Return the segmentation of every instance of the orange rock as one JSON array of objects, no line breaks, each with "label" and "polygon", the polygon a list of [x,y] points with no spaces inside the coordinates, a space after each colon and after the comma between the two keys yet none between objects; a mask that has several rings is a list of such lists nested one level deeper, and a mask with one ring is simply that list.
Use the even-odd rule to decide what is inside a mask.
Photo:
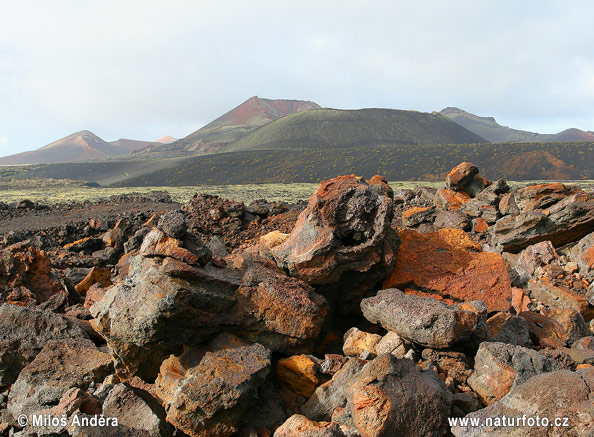
[{"label": "orange rock", "polygon": [[553,309],[558,308],[572,308],[586,318],[590,320],[592,313],[592,309],[587,300],[584,294],[577,292],[572,289],[566,287],[554,285],[548,278],[544,277],[537,280],[532,278],[528,283],[527,288],[531,297]]},{"label": "orange rock", "polygon": [[183,247],[183,243],[181,241],[168,236],[154,227],[147,235],[144,240],[139,252],[142,255],[148,257],[152,256],[169,257],[182,261],[189,264],[198,264],[198,257]]},{"label": "orange rock", "polygon": [[34,305],[46,301],[56,294],[67,294],[66,289],[52,277],[50,261],[44,252],[38,248],[28,244],[29,239],[10,246],[0,252],[0,298],[6,302],[19,305]]},{"label": "orange rock", "polygon": [[347,356],[351,356],[358,357],[362,352],[369,351],[373,356],[377,355],[376,351],[376,347],[382,338],[380,335],[368,333],[355,328],[351,328],[345,333],[344,338],[343,353]]},{"label": "orange rock", "polygon": [[590,368],[594,367],[592,364],[579,364],[576,368],[576,370],[588,368]]},{"label": "orange rock", "polygon": [[436,198],[446,209],[451,210],[456,210],[460,209],[462,205],[471,200],[471,196],[464,192],[457,192],[452,190],[441,188],[443,189],[438,190]]},{"label": "orange rock", "polygon": [[407,219],[414,215],[418,213],[427,211],[428,210],[432,208],[430,207],[411,207],[402,212],[402,218]]},{"label": "orange rock", "polygon": [[539,313],[531,312],[523,312],[519,315],[528,322],[530,330],[530,336],[537,347],[543,348],[547,347],[554,348],[564,347],[566,344],[569,337],[563,326],[557,321]]},{"label": "orange rock", "polygon": [[476,222],[474,226],[474,232],[479,233],[481,233],[487,231],[489,227],[488,223],[482,218],[480,217],[476,219]]},{"label": "orange rock", "polygon": [[453,168],[450,172],[446,177],[446,183],[447,187],[453,190],[463,190],[466,185],[478,174],[479,170],[474,164],[467,162],[462,162],[462,163]]},{"label": "orange rock", "polygon": [[285,385],[293,392],[307,399],[313,394],[316,388],[322,382],[318,374],[315,363],[306,355],[296,355],[278,361],[277,366],[277,374],[280,382]]},{"label": "orange rock", "polygon": [[337,423],[323,422],[315,422],[302,415],[294,414],[275,431],[274,436],[279,437],[319,436],[334,436],[343,435],[338,424]]},{"label": "orange rock", "polygon": [[86,276],[80,283],[75,286],[75,290],[80,294],[84,296],[89,288],[94,284],[99,283],[104,289],[112,285],[111,278],[111,274],[109,270],[110,269],[93,267]]},{"label": "orange rock", "polygon": [[475,300],[482,300],[487,306],[489,311],[508,310],[511,303],[511,286],[505,262],[499,254],[481,251],[480,246],[471,240],[464,231],[456,229],[440,229],[439,231],[422,234],[413,230],[405,229],[400,232],[401,245],[397,254],[396,263],[390,277],[384,284],[383,288],[396,288],[405,289],[413,286],[419,290],[416,294],[435,298],[438,294],[447,303]]},{"label": "orange rock", "polygon": [[516,287],[512,287],[512,305],[518,314],[524,311],[529,311],[528,304],[531,302],[529,297],[525,295],[522,289]]}]

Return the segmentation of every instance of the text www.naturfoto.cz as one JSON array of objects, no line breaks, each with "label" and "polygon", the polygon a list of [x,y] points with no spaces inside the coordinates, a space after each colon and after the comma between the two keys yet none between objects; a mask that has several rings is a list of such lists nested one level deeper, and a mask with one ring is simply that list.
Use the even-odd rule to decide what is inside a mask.
[{"label": "text www.naturfoto.cz", "polygon": [[509,417],[505,416],[497,417],[484,417],[486,418],[476,417],[448,418],[449,425],[453,427],[457,426],[464,427],[546,427],[550,426],[559,427],[569,427],[569,418],[565,417],[558,417],[551,419],[544,417],[522,415],[524,416],[513,416]]}]

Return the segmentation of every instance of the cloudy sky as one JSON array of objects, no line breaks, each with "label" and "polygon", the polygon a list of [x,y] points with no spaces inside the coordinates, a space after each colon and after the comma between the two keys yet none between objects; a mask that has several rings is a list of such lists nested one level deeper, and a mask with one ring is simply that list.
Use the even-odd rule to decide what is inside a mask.
[{"label": "cloudy sky", "polygon": [[338,108],[383,107],[429,111],[456,106],[477,114],[494,116],[503,125],[550,134],[571,126],[594,131],[594,2],[587,0],[558,1],[538,0],[418,0],[354,1],[348,0],[282,1],[278,0],[108,1],[18,1],[0,0],[2,18],[0,28],[0,156],[34,149],[79,130],[89,129],[109,142],[121,137],[154,140],[166,134],[183,137],[252,96],[312,100],[323,106]]}]

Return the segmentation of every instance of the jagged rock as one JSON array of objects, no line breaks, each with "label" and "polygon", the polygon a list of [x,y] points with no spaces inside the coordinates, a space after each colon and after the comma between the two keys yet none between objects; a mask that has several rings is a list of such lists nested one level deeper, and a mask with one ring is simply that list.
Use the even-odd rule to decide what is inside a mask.
[{"label": "jagged rock", "polygon": [[273,231],[260,237],[259,244],[259,252],[260,256],[270,259],[274,259],[272,253],[272,249],[276,247],[286,241],[290,234],[281,233],[280,231]]},{"label": "jagged rock", "polygon": [[344,356],[358,357],[365,352],[369,352],[373,358],[377,355],[376,351],[376,347],[382,339],[380,335],[368,333],[360,330],[355,327],[353,327],[346,332],[344,336],[343,349]]},{"label": "jagged rock", "polygon": [[125,253],[128,253],[140,248],[145,237],[150,232],[151,228],[147,227],[143,227],[138,230],[125,242],[123,246]]},{"label": "jagged rock", "polygon": [[88,335],[75,323],[64,316],[47,311],[43,311],[39,309],[24,307],[3,303],[0,307],[0,386],[9,386],[16,380],[22,368],[35,358],[45,344],[53,340],[60,340],[72,338],[82,338],[87,339]]},{"label": "jagged rock", "polygon": [[[381,324],[385,329],[396,332],[400,336],[420,345],[435,348],[445,348],[453,344],[470,340],[473,336],[486,334],[486,325],[485,321],[486,309],[479,314],[475,312],[447,305],[434,299],[420,296],[406,295],[398,289],[389,289],[381,291],[374,297],[364,299],[361,303],[361,307],[364,317],[371,322]],[[484,304],[478,302],[476,306],[484,308]]]},{"label": "jagged rock", "polygon": [[573,261],[579,266],[580,274],[586,278],[594,268],[594,233],[590,233],[583,238],[571,249],[570,256]]},{"label": "jagged rock", "polygon": [[407,209],[403,211],[402,216],[402,222],[403,226],[410,227],[414,227],[419,225],[422,223],[432,223],[435,219],[437,211],[435,206],[429,206],[427,207],[412,207]]},{"label": "jagged rock", "polygon": [[516,202],[522,211],[528,210],[545,209],[551,206],[570,195],[578,191],[559,183],[549,183],[545,184],[531,185],[518,189],[515,194]]},{"label": "jagged rock", "polygon": [[341,430],[339,425],[335,423],[323,422],[314,422],[301,415],[296,414],[292,416],[275,431],[274,437],[345,437],[345,434]]},{"label": "jagged rock", "polygon": [[453,228],[468,231],[471,225],[470,218],[465,214],[459,211],[449,211],[445,210],[439,212],[436,217],[434,223],[435,228],[439,229],[444,228]]},{"label": "jagged rock", "polygon": [[130,231],[130,227],[124,221],[120,219],[113,228],[105,233],[102,238],[103,241],[106,245],[115,249],[119,249],[123,248],[125,242],[128,237],[128,232]]},{"label": "jagged rock", "polygon": [[168,236],[157,228],[153,228],[146,236],[139,250],[139,254],[145,257],[170,257],[191,265],[194,265],[198,264],[198,257],[187,249],[183,247],[183,243],[179,240]]},{"label": "jagged rock", "polygon": [[290,275],[317,286],[319,290],[325,289],[325,293],[339,295],[342,301],[365,294],[386,278],[393,264],[396,237],[392,231],[393,203],[389,197],[380,194],[363,180],[354,176],[341,176],[321,183],[317,190],[311,197],[307,207],[300,215],[295,227],[286,241],[273,248],[271,252],[279,266],[288,270]]},{"label": "jagged rock", "polygon": [[468,380],[468,384],[474,391],[485,405],[489,405],[501,399],[515,386],[523,383],[533,376],[543,373],[557,370],[555,363],[550,359],[543,356],[534,350],[514,345],[496,342],[485,342],[480,344],[478,351],[475,357],[474,371]]},{"label": "jagged rock", "polygon": [[[594,368],[572,371],[562,370],[538,375],[531,378],[523,384],[517,385],[501,400],[485,408],[465,416],[467,419],[479,418],[479,426],[464,425],[453,426],[451,430],[456,437],[469,437],[489,435],[498,436],[559,436],[563,435],[584,436],[591,433],[594,416],[592,399],[594,383]],[[547,426],[536,426],[536,416],[550,420]],[[554,418],[561,418],[559,426],[553,427]],[[490,424],[484,422],[485,417],[494,421]],[[507,424],[503,425],[502,420],[504,416],[508,419]],[[512,427],[509,419],[515,419]],[[532,417],[532,423],[526,421]],[[569,417],[566,422],[562,417]]]},{"label": "jagged rock", "polygon": [[429,348],[423,349],[422,356],[423,360],[433,363],[442,379],[443,381],[450,377],[457,385],[466,384],[468,378],[472,373],[472,361],[464,353],[455,351],[437,351]]},{"label": "jagged rock", "polygon": [[423,234],[404,228],[399,234],[401,243],[391,276],[384,284],[384,288],[394,287],[399,288],[416,288],[418,294],[437,298],[451,304],[463,301],[482,300],[487,306],[489,311],[509,309],[511,302],[511,286],[506,265],[502,257],[495,253],[486,252],[463,231],[455,229],[442,229],[438,231]]},{"label": "jagged rock", "polygon": [[487,320],[488,334],[489,341],[504,343],[527,347],[532,347],[532,341],[530,338],[530,328],[528,323],[525,319],[518,316],[502,312],[498,312]]},{"label": "jagged rock", "polygon": [[92,382],[101,382],[113,369],[111,356],[97,349],[91,341],[86,339],[75,340],[56,340],[48,342],[35,358],[20,373],[10,392],[6,412],[2,419],[11,424],[15,424],[16,418],[21,414],[33,414],[57,404],[67,390],[76,387],[86,390]]},{"label": "jagged rock", "polygon": [[106,288],[111,285],[111,274],[109,269],[103,268],[99,268],[93,267],[81,282],[80,282],[75,286],[75,290],[80,294],[84,296],[92,285],[97,283]]},{"label": "jagged rock", "polygon": [[464,186],[463,190],[473,198],[477,196],[487,188],[491,185],[491,182],[479,174],[477,174]]},{"label": "jagged rock", "polygon": [[542,347],[549,347],[553,349],[566,346],[569,339],[569,336],[564,327],[559,322],[544,315],[537,313],[528,311],[519,314],[520,317],[527,321],[530,331],[530,337],[535,346]]},{"label": "jagged rock", "polygon": [[438,190],[435,196],[435,200],[437,204],[441,206],[447,210],[459,210],[464,205],[472,199],[467,193],[463,192],[459,192],[443,188]]},{"label": "jagged rock", "polygon": [[52,276],[50,261],[44,252],[38,248],[29,244],[29,239],[18,243],[14,244],[0,251],[0,301],[24,305],[35,305],[47,301],[57,295],[67,297],[69,292]]},{"label": "jagged rock", "polygon": [[319,365],[320,372],[324,375],[328,375],[332,376],[341,369],[346,362],[348,362],[350,358],[337,354],[325,354],[324,359]]},{"label": "jagged rock", "polygon": [[85,254],[90,254],[95,251],[101,249],[103,245],[103,240],[100,238],[90,237],[86,237],[79,240],[67,244],[63,246],[64,249],[71,252],[81,252]]},{"label": "jagged rock", "polygon": [[172,353],[181,353],[181,345],[194,345],[209,340],[224,330],[261,343],[274,350],[286,352],[299,352],[318,336],[327,311],[326,301],[304,282],[288,277],[271,262],[258,257],[245,255],[241,260],[242,268],[194,267],[171,258],[135,256],[131,261],[130,272],[125,283],[110,288],[102,299],[90,308],[95,329],[106,339],[119,363],[129,372],[150,381],[156,376],[161,362]]},{"label": "jagged rock", "polygon": [[548,316],[561,324],[567,333],[568,337],[568,343],[572,344],[582,338],[591,336],[592,334],[581,314],[570,308],[558,308],[549,312]]},{"label": "jagged rock", "polygon": [[162,231],[167,235],[175,239],[182,239],[186,233],[187,229],[187,225],[183,211],[179,210],[174,210],[176,211],[171,211],[165,214],[161,215],[158,221],[157,228]]},{"label": "jagged rock", "polygon": [[516,203],[514,193],[507,193],[502,196],[498,205],[498,209],[502,216],[512,215],[513,216],[520,214],[520,209]]},{"label": "jagged rock", "polygon": [[366,361],[356,358],[352,358],[337,372],[336,372],[331,380],[317,387],[314,393],[302,407],[301,412],[310,419],[320,421],[324,420],[327,421],[331,420],[332,414],[335,409],[346,406],[345,384],[362,369]]},{"label": "jagged rock", "polygon": [[184,248],[190,251],[197,259],[197,263],[202,266],[208,264],[211,260],[213,256],[212,252],[201,240],[196,234],[192,233],[186,233],[182,240]]},{"label": "jagged rock", "polygon": [[480,217],[476,219],[473,222],[472,230],[476,233],[482,233],[488,231],[489,227],[489,224],[482,218]]},{"label": "jagged rock", "polygon": [[532,245],[521,251],[513,268],[516,272],[518,276],[518,279],[522,284],[533,278],[538,268],[549,264],[558,258],[558,255],[550,241],[544,241],[539,243]]},{"label": "jagged rock", "polygon": [[592,309],[587,300],[585,294],[577,292],[566,287],[553,285],[549,279],[542,278],[538,280],[532,279],[528,281],[526,289],[531,298],[536,300],[546,305],[552,309],[570,308],[576,311],[586,317],[592,315]]},{"label": "jagged rock", "polygon": [[243,415],[252,402],[258,388],[264,381],[270,370],[270,351],[259,343],[248,344],[228,335],[223,335],[215,341],[211,351],[189,358],[183,355],[179,358],[174,356],[164,361],[155,385],[157,397],[161,400],[167,412],[167,421],[191,436],[230,436],[237,432]]},{"label": "jagged rock", "polygon": [[555,247],[559,247],[567,243],[578,240],[589,233],[594,225],[594,199],[586,193],[577,193],[561,200],[548,209],[546,214],[541,211],[529,210],[516,216],[507,216],[497,221],[493,230],[492,241],[493,245],[500,245],[505,251],[516,253],[528,246],[539,242],[549,240]]},{"label": "jagged rock", "polygon": [[281,385],[287,386],[292,392],[307,399],[313,394],[317,386],[321,384],[321,379],[316,362],[306,355],[297,355],[279,360],[276,367],[277,376]]},{"label": "jagged rock", "polygon": [[447,422],[453,397],[434,371],[422,371],[410,360],[399,360],[388,354],[384,354],[365,365],[361,371],[349,380],[345,389],[347,400],[347,409],[357,430],[361,435],[372,436],[420,435],[427,436],[444,436],[448,426]]},{"label": "jagged rock", "polygon": [[468,162],[462,162],[462,163],[453,168],[447,176],[446,179],[446,186],[450,189],[454,190],[459,191],[463,190],[466,186],[479,172],[478,167]]},{"label": "jagged rock", "polygon": [[407,352],[407,348],[402,338],[396,333],[390,330],[386,335],[384,335],[376,346],[376,354],[378,355],[387,353],[391,354],[397,358],[404,358]]}]

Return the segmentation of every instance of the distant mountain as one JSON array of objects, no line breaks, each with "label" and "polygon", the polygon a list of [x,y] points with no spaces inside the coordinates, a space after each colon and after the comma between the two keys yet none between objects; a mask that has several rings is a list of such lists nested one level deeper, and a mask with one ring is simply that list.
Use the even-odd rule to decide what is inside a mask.
[{"label": "distant mountain", "polygon": [[75,162],[106,158],[123,155],[158,144],[158,141],[144,141],[128,139],[120,139],[111,142],[107,142],[90,131],[84,130],[72,134],[38,149],[0,158],[0,165],[35,164],[41,164]]},{"label": "distant mountain", "polygon": [[121,153],[119,148],[103,140],[88,130],[84,130],[70,135],[36,150],[21,153],[0,158],[0,164],[6,165],[21,164],[30,164],[51,163],[80,161],[106,157],[116,155]]},{"label": "distant mountain", "polygon": [[170,136],[166,135],[157,140],[156,142],[162,144],[169,144],[177,140],[177,139]]},{"label": "distant mountain", "polygon": [[351,110],[319,109],[289,115],[269,123],[229,144],[220,150],[226,152],[252,150],[295,150],[301,148],[345,148],[378,145],[397,145],[487,143],[485,139],[441,115],[410,111],[386,109],[369,109]]},{"label": "distant mountain", "polygon": [[145,151],[149,153],[170,156],[189,154],[193,155],[197,154],[214,153],[227,144],[234,141],[257,128],[286,115],[321,108],[318,104],[309,101],[295,100],[273,100],[261,98],[254,96],[244,102],[193,133],[164,147],[158,146]]},{"label": "distant mountain", "polygon": [[556,134],[542,134],[514,129],[504,126],[499,125],[493,117],[483,117],[475,115],[458,108],[453,107],[449,107],[440,111],[439,113],[489,141],[495,143],[520,142],[573,142],[594,141],[594,133],[572,128],[568,129]]}]

